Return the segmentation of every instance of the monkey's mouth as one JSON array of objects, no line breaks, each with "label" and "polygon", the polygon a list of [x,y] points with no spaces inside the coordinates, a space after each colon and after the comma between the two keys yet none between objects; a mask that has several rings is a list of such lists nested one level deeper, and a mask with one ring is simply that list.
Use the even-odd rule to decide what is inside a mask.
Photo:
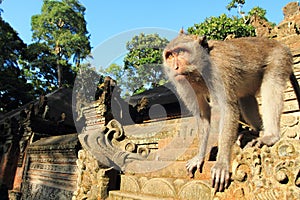
[{"label": "monkey's mouth", "polygon": [[175,79],[180,79],[185,78],[189,76],[189,73],[175,73],[174,75]]},{"label": "monkey's mouth", "polygon": [[180,73],[182,74],[177,73],[179,74],[175,74],[174,79],[177,81],[188,81],[189,79],[189,75],[185,73]]}]

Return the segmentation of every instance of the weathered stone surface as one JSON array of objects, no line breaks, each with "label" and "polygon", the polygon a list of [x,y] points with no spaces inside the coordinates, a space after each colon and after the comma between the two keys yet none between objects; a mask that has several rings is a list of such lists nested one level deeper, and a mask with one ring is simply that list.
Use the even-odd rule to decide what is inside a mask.
[{"label": "weathered stone surface", "polygon": [[140,160],[144,158],[140,154],[127,151],[123,150],[118,147],[119,140],[122,140],[122,138],[125,138],[123,128],[117,120],[111,120],[107,125],[99,128],[100,129],[88,130],[84,129],[80,135],[78,136],[81,144],[82,144],[83,148],[90,152],[102,166],[107,167],[111,167],[117,170],[125,170],[125,166],[126,164],[135,160]]},{"label": "weathered stone surface", "polygon": [[144,195],[145,194],[164,197],[168,197],[170,198],[175,197],[176,193],[175,189],[171,182],[169,180],[165,179],[158,178],[154,178],[149,180],[142,185],[141,191]]},{"label": "weathered stone surface", "polygon": [[283,9],[282,8],[283,12],[285,18],[295,15],[299,14],[300,9],[299,8],[299,3],[297,2],[292,2],[288,3]]},{"label": "weathered stone surface", "polygon": [[78,169],[77,173],[78,175],[76,189],[72,198],[73,200],[88,199],[105,199],[108,195],[109,177],[106,173],[112,169],[106,168],[100,168],[96,159],[85,150],[80,150],[78,153],[78,160],[76,161]]},{"label": "weathered stone surface", "polygon": [[[137,200],[139,195],[140,194],[144,195],[151,199],[155,199],[155,197],[159,197],[163,199],[183,199],[181,200],[190,199],[201,199],[205,200],[211,199],[212,195],[212,191],[209,186],[207,181],[193,180],[173,178],[150,178],[141,177],[126,175],[121,175],[121,186],[120,191],[126,194],[132,194],[132,196],[136,195]],[[117,196],[121,196],[120,192]],[[109,198],[112,199],[118,199],[116,198]],[[111,193],[114,194],[114,192]]]},{"label": "weathered stone surface", "polygon": [[178,195],[179,199],[194,199],[209,200],[211,199],[213,195],[210,186],[207,185],[200,181],[191,181],[189,182],[180,188]]},{"label": "weathered stone surface", "polygon": [[57,136],[42,139],[35,142],[28,148],[27,153],[26,163],[22,186],[22,199],[30,200],[51,199],[71,199],[76,188],[77,172],[76,162],[79,145],[77,134],[69,134],[71,135]]},{"label": "weathered stone surface", "polygon": [[251,25],[255,28],[256,36],[259,37],[266,37],[270,36],[271,32],[272,32],[272,28],[271,24],[267,21],[257,16],[252,16],[250,19],[250,21]]},{"label": "weathered stone surface", "polygon": [[296,114],[283,115],[281,118],[281,129],[282,137],[292,139],[299,139],[300,137],[300,115],[296,113]]},{"label": "weathered stone surface", "polygon": [[26,152],[27,149],[30,144],[38,139],[51,135],[58,135],[72,133],[76,132],[72,115],[72,104],[70,103],[72,99],[72,90],[69,88],[61,88],[45,96],[41,94],[39,101],[33,101],[19,108],[1,116],[0,123],[0,162],[1,166],[0,171],[0,186],[10,190],[9,195],[14,197],[10,198],[18,198],[21,190],[23,177],[25,168]]}]

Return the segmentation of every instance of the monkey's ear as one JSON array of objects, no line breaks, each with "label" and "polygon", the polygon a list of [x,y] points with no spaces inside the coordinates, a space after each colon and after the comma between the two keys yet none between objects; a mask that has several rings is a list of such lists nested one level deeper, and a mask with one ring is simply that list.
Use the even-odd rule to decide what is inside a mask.
[{"label": "monkey's ear", "polygon": [[209,48],[207,40],[207,37],[205,36],[200,36],[202,37],[198,37],[198,41],[201,46],[206,49],[210,49]]},{"label": "monkey's ear", "polygon": [[179,32],[179,35],[184,35],[185,33],[183,27],[182,27]]}]

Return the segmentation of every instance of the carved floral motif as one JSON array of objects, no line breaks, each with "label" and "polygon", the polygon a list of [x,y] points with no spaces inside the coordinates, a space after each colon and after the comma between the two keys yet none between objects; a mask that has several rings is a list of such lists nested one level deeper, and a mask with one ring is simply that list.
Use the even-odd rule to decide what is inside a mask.
[{"label": "carved floral motif", "polygon": [[261,149],[252,147],[237,151],[235,158],[232,163],[232,177],[233,181],[228,189],[223,193],[219,193],[216,195],[217,199],[227,199],[231,198],[240,199],[274,200],[277,199],[300,199],[300,156],[299,158],[300,150],[300,144],[299,140],[289,139],[282,139],[272,147],[263,146]]}]

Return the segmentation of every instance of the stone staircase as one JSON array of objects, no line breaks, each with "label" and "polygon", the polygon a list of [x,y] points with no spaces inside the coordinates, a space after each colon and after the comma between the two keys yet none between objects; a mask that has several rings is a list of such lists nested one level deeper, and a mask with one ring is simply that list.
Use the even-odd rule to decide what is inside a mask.
[{"label": "stone staircase", "polygon": [[[126,171],[121,176],[120,191],[109,191],[109,200],[138,200],[147,199],[151,200],[166,199],[199,199],[200,195],[204,199],[211,199],[210,178],[209,172],[212,165],[213,165],[213,161],[207,161],[204,166],[203,171],[205,173],[196,173],[195,178],[193,179],[188,178],[185,168],[186,161],[195,155],[198,150],[198,141],[193,132],[193,118],[187,118],[183,120],[170,120],[164,126],[165,129],[161,129],[162,132],[168,130],[170,135],[159,140],[157,146],[157,150],[151,152],[146,161],[137,161],[130,163],[126,166]],[[148,125],[157,127],[162,122],[156,122]],[[143,130],[151,130],[151,128],[146,128],[147,125],[143,125]],[[127,127],[124,127],[125,132],[131,129]],[[184,131],[179,131],[180,128]],[[212,144],[214,140],[209,143]]]},{"label": "stone staircase", "polygon": [[120,190],[116,191],[110,191],[108,200],[124,200],[122,199],[130,200],[147,199],[151,200],[160,199],[207,199],[211,199],[213,191],[210,186],[210,173],[208,173],[214,162],[212,161],[207,161],[204,166],[203,173],[196,173],[194,179],[189,179],[185,170],[186,161],[144,161],[139,163],[135,162],[132,166],[128,166],[133,168],[138,167],[143,168],[148,167],[148,169],[163,167],[155,171],[144,173],[138,173],[130,172],[130,170],[121,176],[121,181]]}]

